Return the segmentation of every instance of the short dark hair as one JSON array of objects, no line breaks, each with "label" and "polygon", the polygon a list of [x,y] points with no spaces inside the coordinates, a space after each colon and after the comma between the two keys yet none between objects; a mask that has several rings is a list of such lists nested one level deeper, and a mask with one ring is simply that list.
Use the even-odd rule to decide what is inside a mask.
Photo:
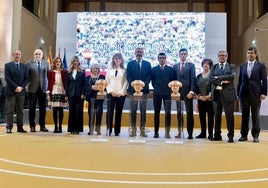
[{"label": "short dark hair", "polygon": [[257,48],[252,46],[247,49],[249,51],[254,51],[255,54],[257,54]]},{"label": "short dark hair", "polygon": [[166,54],[162,52],[158,54],[158,58],[161,56],[165,56],[166,59]]},{"label": "short dark hair", "polygon": [[179,53],[183,51],[186,51],[188,53],[187,49],[185,48],[181,48],[179,51]]},{"label": "short dark hair", "polygon": [[209,64],[210,68],[212,67],[213,63],[214,62],[210,59],[206,58],[202,60],[201,64],[202,68],[204,64],[207,63]]}]

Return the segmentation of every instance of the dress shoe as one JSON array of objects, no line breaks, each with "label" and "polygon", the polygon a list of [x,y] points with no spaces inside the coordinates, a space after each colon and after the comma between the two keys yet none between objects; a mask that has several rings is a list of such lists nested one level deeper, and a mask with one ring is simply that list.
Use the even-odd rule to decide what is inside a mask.
[{"label": "dress shoe", "polygon": [[234,139],[233,138],[229,138],[228,141],[228,143],[233,143],[234,141]]},{"label": "dress shoe", "polygon": [[242,142],[243,141],[247,141],[249,139],[246,137],[241,137],[237,140]]},{"label": "dress shoe", "polygon": [[132,137],[136,137],[136,133],[134,132],[133,132],[128,136]]},{"label": "dress shoe", "polygon": [[179,134],[174,137],[177,138],[181,138],[181,136],[182,138],[181,133],[177,133]]},{"label": "dress shoe", "polygon": [[216,136],[218,137],[214,137],[213,140],[214,141],[222,141],[222,137],[220,136]]},{"label": "dress shoe", "polygon": [[187,139],[193,139],[193,136],[191,135],[189,135]]},{"label": "dress shoe", "polygon": [[142,137],[147,137],[147,135],[143,132],[139,135]]},{"label": "dress shoe", "polygon": [[170,139],[171,137],[169,133],[167,133],[166,135],[165,133],[165,138]]},{"label": "dress shoe", "polygon": [[259,142],[259,140],[256,136],[254,139],[253,137],[253,142]]},{"label": "dress shoe", "polygon": [[115,133],[115,136],[119,136],[119,133]]},{"label": "dress shoe", "polygon": [[198,134],[200,135],[196,136],[197,139],[201,139],[206,138],[206,135],[204,134]]},{"label": "dress shoe", "polygon": [[49,130],[45,127],[41,127],[40,130],[42,132],[48,132]]},{"label": "dress shoe", "polygon": [[153,137],[155,138],[159,138],[159,133],[155,133]]},{"label": "dress shoe", "polygon": [[213,136],[211,135],[209,135],[208,138],[209,140],[213,140]]},{"label": "dress shoe", "polygon": [[9,128],[7,128],[6,132],[7,134],[11,134],[12,132],[13,131]]},{"label": "dress shoe", "polygon": [[16,131],[22,133],[27,133],[27,131],[21,128]]},{"label": "dress shoe", "polygon": [[31,127],[30,130],[32,132],[36,132],[36,131],[35,127]]}]

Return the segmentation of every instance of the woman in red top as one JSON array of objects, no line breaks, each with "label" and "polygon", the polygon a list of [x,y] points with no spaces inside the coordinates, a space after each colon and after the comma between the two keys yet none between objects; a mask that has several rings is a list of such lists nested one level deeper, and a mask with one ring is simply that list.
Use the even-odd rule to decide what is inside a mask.
[{"label": "woman in red top", "polygon": [[53,61],[53,63],[51,69],[48,74],[48,89],[47,93],[48,105],[52,107],[54,124],[55,126],[54,133],[60,133],[62,132],[63,112],[63,108],[67,106],[67,101],[65,100],[66,92],[66,83],[68,72],[68,71],[62,68],[63,64],[61,59],[60,57],[56,57]]}]

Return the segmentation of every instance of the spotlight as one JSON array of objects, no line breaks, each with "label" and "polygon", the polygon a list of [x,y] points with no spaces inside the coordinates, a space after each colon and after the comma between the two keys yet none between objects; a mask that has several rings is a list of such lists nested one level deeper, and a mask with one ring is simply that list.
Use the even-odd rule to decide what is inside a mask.
[{"label": "spotlight", "polygon": [[259,28],[255,28],[255,32],[258,32],[260,29]]}]

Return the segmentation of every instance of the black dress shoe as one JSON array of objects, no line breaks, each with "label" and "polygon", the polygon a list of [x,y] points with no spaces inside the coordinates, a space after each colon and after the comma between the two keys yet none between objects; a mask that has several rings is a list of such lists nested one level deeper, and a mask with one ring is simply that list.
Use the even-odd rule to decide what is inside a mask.
[{"label": "black dress shoe", "polygon": [[237,140],[242,142],[243,141],[247,141],[249,139],[246,137],[241,137]]},{"label": "black dress shoe", "polygon": [[40,130],[42,132],[48,132],[49,130],[45,127],[41,127]]},{"label": "black dress shoe", "polygon": [[32,132],[36,132],[36,131],[35,127],[31,127],[30,130]]},{"label": "black dress shoe", "polygon": [[115,133],[115,136],[119,136],[119,133]]},{"label": "black dress shoe", "polygon": [[214,137],[212,141],[222,141],[222,137],[220,136],[216,137]]},{"label": "black dress shoe", "polygon": [[11,134],[12,132],[13,131],[9,128],[7,128],[6,132],[7,134]]},{"label": "black dress shoe", "polygon": [[233,143],[234,141],[234,139],[233,138],[229,138],[228,141],[229,143]]},{"label": "black dress shoe", "polygon": [[208,138],[208,139],[212,141],[213,140],[213,136],[209,135]]},{"label": "black dress shoe", "polygon": [[159,133],[155,133],[153,137],[155,138],[159,138]]},{"label": "black dress shoe", "polygon": [[191,135],[189,135],[187,139],[193,139],[193,136]]},{"label": "black dress shoe", "polygon": [[23,133],[27,133],[27,131],[21,128],[22,129],[18,129],[17,132]]},{"label": "black dress shoe", "polygon": [[205,134],[201,134],[195,137],[198,139],[202,139],[207,137],[206,136]]},{"label": "black dress shoe", "polygon": [[253,137],[253,142],[259,142],[259,140],[256,136],[254,139]]}]

